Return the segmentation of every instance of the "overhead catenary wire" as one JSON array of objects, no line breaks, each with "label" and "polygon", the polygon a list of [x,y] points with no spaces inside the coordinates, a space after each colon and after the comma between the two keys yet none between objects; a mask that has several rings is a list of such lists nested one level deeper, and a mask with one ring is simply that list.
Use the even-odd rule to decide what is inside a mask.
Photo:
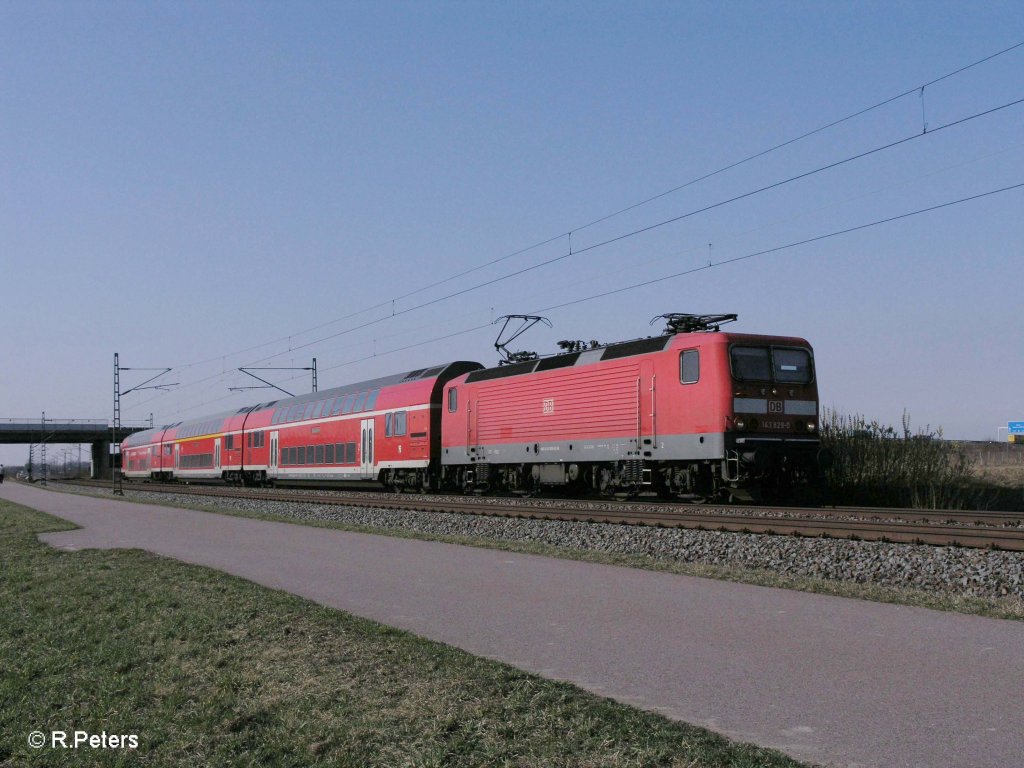
[{"label": "overhead catenary wire", "polygon": [[[926,133],[915,133],[903,138],[749,191],[625,233],[551,258],[523,268],[427,301],[299,345],[292,346],[287,351],[274,354],[246,363],[250,365],[259,364],[378,324],[440,303],[562,261],[570,257],[577,256],[697,215],[753,196],[907,143],[928,136],[932,136],[948,128],[962,125],[968,122],[1024,103],[1022,98],[947,123],[930,130]],[[196,383],[222,378],[233,372],[224,371],[199,379]],[[163,396],[158,395],[140,404],[144,405]],[[593,297],[603,295],[613,295],[616,291]]]},{"label": "overhead catenary wire", "polygon": [[608,246],[639,235],[780,187],[925,137],[931,137],[943,131],[1024,103],[1024,97],[944,124],[925,133],[915,133],[906,137],[749,191],[630,231],[559,255],[520,269],[406,308],[389,315],[368,321],[293,347],[287,352],[278,353],[259,359],[257,363],[266,362],[282,355],[301,350],[415,311],[420,310],[533,271],[540,268]]},{"label": "overhead catenary wire", "polygon": [[946,208],[1018,189],[1024,188],[1024,182],[1012,185],[886,218],[770,248],[700,266],[614,289],[578,299],[534,310],[534,312],[546,312],[617,294],[696,273],[813,243]]},{"label": "overhead catenary wire", "polygon": [[601,223],[714,177],[881,108],[1023,47],[1023,40],[932,79],[779,143],[730,163],[644,199],[506,254],[413,290],[305,329],[274,339],[231,352],[176,366],[178,371],[265,348],[330,326],[360,316],[452,281],[565,238]]},{"label": "overhead catenary wire", "polygon": [[[670,280],[802,246],[906,219],[1012,191],[1024,188],[1024,182],[1000,188],[857,225],[773,247],[706,264],[603,292],[533,310],[537,313],[553,311]],[[488,328],[491,324],[482,324],[456,331],[440,336],[354,359],[325,368],[324,370],[335,370],[370,359],[400,352]],[[231,396],[224,396],[192,407],[189,411],[227,399]],[[283,380],[290,381],[301,377],[296,376]]]},{"label": "overhead catenary wire", "polygon": [[1024,46],[1024,40],[963,66],[957,69],[814,129],[733,162],[633,204],[627,206],[513,252],[452,276],[418,288],[395,298],[400,300],[464,276],[564,238],[570,238],[569,248],[570,252],[572,235],[721,174],[866,114],[939,83],[1012,51]]}]

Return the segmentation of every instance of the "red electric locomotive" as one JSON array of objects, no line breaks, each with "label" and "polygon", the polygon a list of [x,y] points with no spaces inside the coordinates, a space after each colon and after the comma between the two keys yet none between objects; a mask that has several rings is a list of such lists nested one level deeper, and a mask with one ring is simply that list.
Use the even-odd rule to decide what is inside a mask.
[{"label": "red electric locomotive", "polygon": [[818,400],[811,346],[802,338],[722,333],[718,327],[737,316],[667,315],[668,327],[661,336],[603,346],[471,372],[449,383],[446,392],[441,464],[444,484],[464,489],[531,492],[542,487],[563,487],[572,491],[626,494],[649,492],[680,498],[723,496],[748,501],[763,492],[775,493],[816,473],[819,461]]}]

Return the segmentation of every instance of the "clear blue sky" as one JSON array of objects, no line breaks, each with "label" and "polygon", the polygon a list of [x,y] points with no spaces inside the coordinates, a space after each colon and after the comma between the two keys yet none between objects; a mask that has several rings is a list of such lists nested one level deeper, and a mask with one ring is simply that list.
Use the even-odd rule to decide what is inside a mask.
[{"label": "clear blue sky", "polygon": [[[587,229],[583,225],[1024,41],[1021,3],[9,3],[0,4],[0,373],[0,417],[110,417],[114,351],[126,366],[173,366],[174,392],[134,392],[124,400],[124,416],[168,422],[271,398],[269,392],[229,393],[244,381],[239,364],[304,365],[317,356],[322,388],[456,358],[495,362],[493,316],[529,312],[707,264],[728,259],[1024,181],[1024,105],[1018,105],[757,195],[421,308],[413,307],[566,253],[567,237],[410,296],[409,292],[575,228],[574,251],[922,131],[922,97],[916,94]],[[822,403],[895,423],[906,408],[917,424],[942,425],[950,437],[995,438],[997,425],[1023,417],[1024,189],[547,312],[555,327],[524,336],[522,347],[551,353],[558,338],[617,340],[647,335],[651,316],[672,311],[740,313],[739,331],[803,335],[815,345]],[[1024,47],[924,89],[924,118],[930,129],[1024,97]],[[304,374],[275,374],[286,388],[308,388]],[[0,461],[22,463],[26,449],[0,446]],[[125,372],[125,389],[144,376]]]}]

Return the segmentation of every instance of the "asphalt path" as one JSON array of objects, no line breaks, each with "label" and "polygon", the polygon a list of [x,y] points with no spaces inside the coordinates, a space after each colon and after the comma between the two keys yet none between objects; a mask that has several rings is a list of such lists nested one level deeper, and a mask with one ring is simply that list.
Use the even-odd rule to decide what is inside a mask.
[{"label": "asphalt path", "polygon": [[1024,765],[1024,623],[999,620],[560,559],[257,520],[54,492],[9,482],[0,487],[0,496],[77,523],[82,529],[39,536],[59,548],[136,548],[210,567],[436,640],[671,717],[825,765],[939,768],[1007,768]]}]

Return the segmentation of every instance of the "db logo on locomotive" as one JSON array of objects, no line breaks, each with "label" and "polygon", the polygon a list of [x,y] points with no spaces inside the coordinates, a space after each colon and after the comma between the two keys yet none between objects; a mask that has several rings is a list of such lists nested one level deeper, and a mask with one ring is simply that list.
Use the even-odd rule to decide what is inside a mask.
[{"label": "db logo on locomotive", "polygon": [[777,400],[768,400],[768,413],[774,413],[779,414],[783,413],[784,407],[783,401]]}]

